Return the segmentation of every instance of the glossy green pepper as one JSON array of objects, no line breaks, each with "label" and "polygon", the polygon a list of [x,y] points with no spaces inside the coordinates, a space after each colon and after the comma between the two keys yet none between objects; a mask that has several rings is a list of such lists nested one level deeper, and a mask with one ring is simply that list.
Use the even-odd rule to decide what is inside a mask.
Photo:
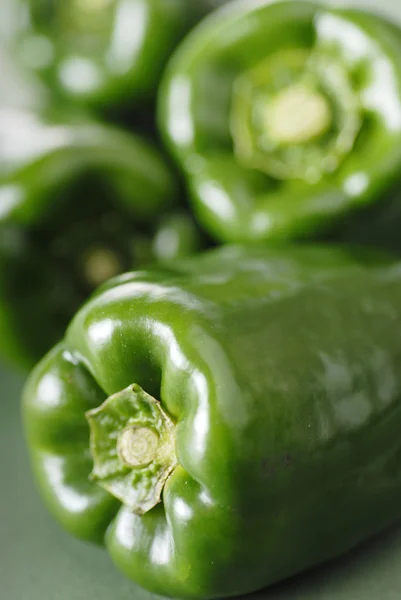
[{"label": "glossy green pepper", "polygon": [[201,598],[217,598],[251,592],[342,554],[401,517],[401,378],[400,373],[401,265],[381,258],[358,256],[350,250],[302,246],[274,250],[225,247],[157,269],[128,273],[104,285],[76,315],[63,341],[44,358],[29,378],[24,393],[23,414],[33,468],[41,492],[51,512],[69,532],[86,540],[105,543],[115,564],[129,577],[151,591],[165,595]]},{"label": "glossy green pepper", "polygon": [[381,194],[399,180],[401,168],[401,34],[395,27],[374,15],[355,10],[330,9],[308,2],[250,1],[231,3],[217,11],[191,32],[171,60],[160,93],[160,123],[168,143],[186,175],[196,211],[205,228],[218,240],[262,243],[310,237],[320,234],[347,215],[381,201]]},{"label": "glossy green pepper", "polygon": [[32,112],[2,109],[0,116],[0,353],[18,364],[32,366],[61,338],[72,315],[95,287],[113,275],[151,262],[183,256],[200,249],[201,237],[192,218],[179,208],[174,208],[180,193],[170,169],[159,152],[142,139],[115,128],[89,121],[43,121]]},{"label": "glossy green pepper", "polygon": [[96,108],[106,108],[117,105],[128,105],[154,96],[163,69],[172,51],[187,31],[209,8],[209,0],[199,0],[192,2],[185,0],[61,0],[19,0],[21,7],[21,27],[17,37],[16,50],[22,63],[42,76],[59,95],[77,103]]}]

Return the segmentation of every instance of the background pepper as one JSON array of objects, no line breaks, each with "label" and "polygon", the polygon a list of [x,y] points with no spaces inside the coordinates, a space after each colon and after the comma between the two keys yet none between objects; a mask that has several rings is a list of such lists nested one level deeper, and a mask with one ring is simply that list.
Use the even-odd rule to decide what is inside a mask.
[{"label": "background pepper", "polygon": [[333,10],[308,2],[262,2],[235,3],[215,12],[188,36],[171,61],[160,95],[160,122],[166,140],[185,173],[193,198],[194,208],[202,224],[218,240],[262,243],[321,235],[346,216],[381,202],[382,195],[398,181],[401,164],[401,36],[395,26],[374,15],[355,10]]},{"label": "background pepper", "polygon": [[192,3],[185,0],[65,0],[47,0],[41,3],[34,0],[19,0],[21,12],[21,26],[16,36],[16,52],[25,65],[42,76],[49,85],[61,98],[98,109],[129,105],[154,97],[162,71],[172,51],[183,36],[194,23],[209,10],[212,3],[208,0],[198,0]]},{"label": "background pepper", "polygon": [[351,242],[359,245],[380,248],[399,255],[401,254],[401,238],[400,234],[401,214],[401,188],[400,184],[396,184],[390,191],[381,198],[380,202],[374,204],[366,208],[363,212],[359,211],[353,212],[349,215],[333,225],[329,231],[321,238],[324,242],[346,244]]},{"label": "background pepper", "polygon": [[[157,150],[141,139],[118,129],[83,119],[46,121],[29,111],[3,109],[0,113],[0,293],[0,350],[3,356],[22,365],[32,365],[62,336],[71,316],[92,290],[112,275],[159,260],[164,260],[188,254],[199,249],[203,242],[194,221],[178,204],[180,191],[168,166]],[[173,209],[175,215],[168,216]]]},{"label": "background pepper", "polygon": [[378,257],[358,255],[344,249],[296,247],[270,251],[226,248],[145,272],[127,274],[108,283],[77,313],[64,340],[45,357],[30,377],[25,390],[23,412],[30,453],[39,488],[52,513],[67,530],[84,539],[105,543],[116,565],[145,588],[166,595],[205,598],[247,593],[341,554],[401,517],[401,478],[400,473],[401,379],[399,374],[401,299],[400,265]]}]

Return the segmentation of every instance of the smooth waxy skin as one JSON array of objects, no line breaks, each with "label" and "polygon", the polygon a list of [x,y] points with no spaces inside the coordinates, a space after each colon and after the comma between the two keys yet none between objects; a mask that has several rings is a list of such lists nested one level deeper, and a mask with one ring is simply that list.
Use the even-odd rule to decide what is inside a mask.
[{"label": "smooth waxy skin", "polygon": [[43,76],[54,90],[71,101],[98,109],[114,107],[142,101],[154,96],[163,69],[170,55],[187,30],[210,8],[211,2],[204,0],[189,2],[185,0],[67,0],[50,0],[45,3],[34,0],[21,0],[21,9],[23,13],[22,24],[17,46],[18,53],[23,63]]},{"label": "smooth waxy skin", "polygon": [[[341,554],[401,517],[400,429],[401,425],[401,379],[399,374],[401,299],[401,265],[357,256],[346,250],[302,247],[263,251],[226,248],[173,264],[168,268],[127,274],[105,285],[76,315],[63,342],[44,358],[29,378],[24,393],[23,413],[32,462],[39,488],[50,510],[66,529],[83,539],[105,542],[115,564],[138,584],[163,595],[206,598],[248,593]],[[158,400],[175,424],[177,466],[164,487],[161,504],[139,517],[89,479],[93,466],[89,452],[89,428],[84,414],[135,383]]]},{"label": "smooth waxy skin", "polygon": [[76,310],[97,285],[112,275],[157,261],[188,255],[201,247],[202,242],[195,223],[189,215],[181,211],[174,217],[179,191],[174,177],[164,159],[154,147],[135,135],[85,119],[43,119],[34,112],[2,108],[0,116],[0,258],[0,350],[3,356],[22,366],[32,366],[61,338],[70,319]]},{"label": "smooth waxy skin", "polygon": [[[272,2],[268,0],[244,0],[224,7],[208,17],[188,35],[170,62],[159,96],[159,121],[166,140],[187,178],[195,210],[204,227],[218,240],[233,242],[255,242],[264,243],[318,235],[349,214],[381,201],[381,196],[399,177],[401,158],[401,36],[396,29],[376,16],[354,10],[331,10],[309,2]],[[310,121],[309,132],[301,131],[305,141],[296,143],[296,126],[293,132],[285,130],[297,111],[293,107],[285,123],[271,123],[268,119],[284,119],[283,110],[277,111],[277,100],[290,89],[301,89],[321,103],[321,123]],[[272,133],[281,132],[282,144]]]}]

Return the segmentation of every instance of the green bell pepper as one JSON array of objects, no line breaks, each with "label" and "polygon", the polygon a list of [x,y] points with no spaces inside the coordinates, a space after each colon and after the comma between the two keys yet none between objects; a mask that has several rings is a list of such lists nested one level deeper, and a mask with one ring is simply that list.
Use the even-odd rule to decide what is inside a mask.
[{"label": "green bell pepper", "polygon": [[339,248],[303,246],[273,250],[225,247],[148,271],[129,273],[105,284],[75,316],[63,341],[50,352],[33,371],[24,389],[23,414],[33,468],[43,498],[58,521],[71,533],[86,540],[105,543],[116,566],[140,585],[162,595],[202,598],[216,598],[247,593],[339,556],[401,517],[401,378],[400,374],[401,264]]},{"label": "green bell pepper", "polygon": [[191,32],[172,58],[160,90],[159,118],[166,140],[185,173],[199,220],[216,239],[224,241],[265,243],[319,235],[349,214],[381,202],[381,195],[400,179],[401,165],[401,34],[395,27],[377,16],[355,10],[329,9],[310,2],[260,0],[234,3],[215,12]]},{"label": "green bell pepper", "polygon": [[188,29],[209,10],[209,0],[199,0],[192,2],[185,0],[61,0],[19,0],[21,7],[21,26],[16,37],[16,51],[22,63],[39,74],[60,96],[80,104],[97,108],[125,105],[154,96],[163,69],[171,53]]},{"label": "green bell pepper", "polygon": [[112,275],[156,261],[167,260],[197,251],[201,247],[202,239],[192,218],[175,205],[180,193],[170,169],[156,149],[141,139],[118,129],[86,120],[45,122],[32,112],[4,109],[0,113],[0,354],[21,366],[32,366],[61,338],[70,319],[92,290]]}]

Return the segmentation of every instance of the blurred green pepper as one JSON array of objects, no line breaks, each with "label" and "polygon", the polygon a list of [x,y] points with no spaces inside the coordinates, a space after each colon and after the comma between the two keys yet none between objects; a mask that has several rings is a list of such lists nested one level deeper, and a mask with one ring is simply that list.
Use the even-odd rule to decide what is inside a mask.
[{"label": "blurred green pepper", "polygon": [[382,195],[401,177],[401,36],[395,27],[376,16],[355,10],[329,9],[310,2],[273,2],[261,0],[234,3],[215,12],[187,37],[171,62],[161,89],[160,104],[160,123],[171,149],[185,173],[199,219],[217,240],[263,243],[316,236],[355,211],[359,212],[374,204],[380,205]]},{"label": "blurred green pepper", "polygon": [[[200,235],[191,217],[174,206],[180,194],[172,174],[157,150],[141,139],[116,128],[81,119],[73,122],[60,121],[44,122],[32,112],[4,109],[0,113],[0,352],[7,358],[26,367],[39,359],[61,336],[70,318],[76,309],[99,284],[115,274],[153,262],[185,255],[197,250],[201,244]],[[169,217],[171,210],[179,211]]]},{"label": "blurred green pepper", "polygon": [[18,56],[27,67],[38,72],[57,93],[80,104],[97,108],[105,108],[118,105],[130,105],[138,100],[154,96],[163,69],[172,51],[188,29],[202,17],[210,7],[210,0],[198,0],[194,2],[185,0],[46,0],[20,0],[22,17],[20,30],[17,40]]}]

